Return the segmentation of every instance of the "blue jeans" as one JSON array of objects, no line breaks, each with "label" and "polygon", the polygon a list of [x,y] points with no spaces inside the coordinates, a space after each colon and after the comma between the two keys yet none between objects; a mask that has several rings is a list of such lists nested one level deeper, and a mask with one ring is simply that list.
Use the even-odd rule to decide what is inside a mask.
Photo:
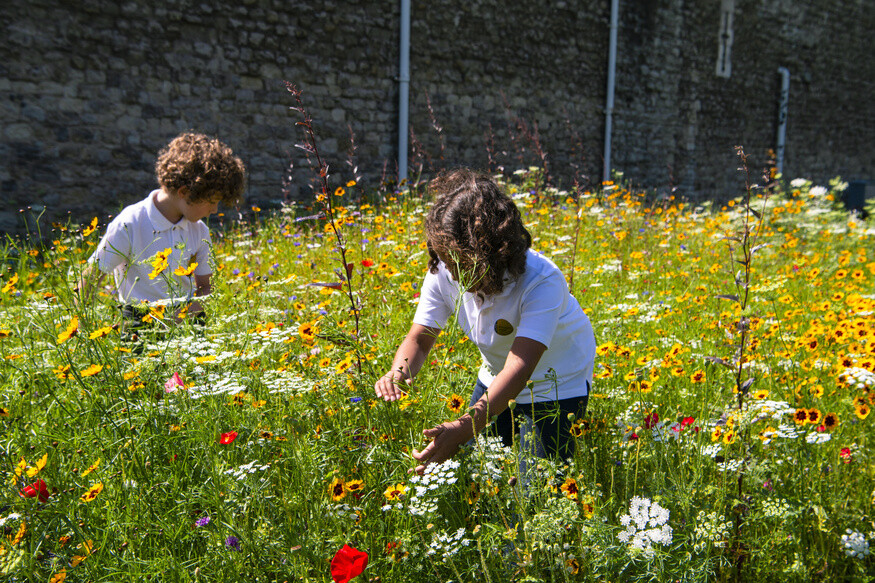
[{"label": "blue jeans", "polygon": [[[512,447],[515,432],[519,434],[521,449],[528,451],[541,458],[559,456],[563,459],[573,454],[573,438],[570,432],[572,423],[568,418],[568,413],[574,413],[577,419],[583,417],[586,411],[589,395],[579,397],[526,404],[518,404],[513,411],[507,409],[498,415],[493,425],[489,426],[486,430],[501,438],[505,446]],[[479,378],[473,390],[470,406],[472,406],[481,398],[488,388]],[[589,393],[589,382],[587,388]]]}]

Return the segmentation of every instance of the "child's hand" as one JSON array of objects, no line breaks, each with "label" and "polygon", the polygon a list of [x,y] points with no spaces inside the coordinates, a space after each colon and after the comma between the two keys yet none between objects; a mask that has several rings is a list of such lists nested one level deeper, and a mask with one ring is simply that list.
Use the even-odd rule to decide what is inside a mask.
[{"label": "child's hand", "polygon": [[381,397],[386,401],[393,401],[399,399],[407,393],[406,388],[412,386],[412,380],[403,371],[397,370],[393,370],[381,377],[375,384],[375,390],[377,397]]},{"label": "child's hand", "polygon": [[433,440],[421,451],[414,449],[412,456],[420,463],[413,471],[421,475],[430,463],[440,463],[454,456],[462,445],[473,437],[473,423],[471,418],[467,415],[457,420],[444,423],[436,427],[422,431],[424,436]]}]

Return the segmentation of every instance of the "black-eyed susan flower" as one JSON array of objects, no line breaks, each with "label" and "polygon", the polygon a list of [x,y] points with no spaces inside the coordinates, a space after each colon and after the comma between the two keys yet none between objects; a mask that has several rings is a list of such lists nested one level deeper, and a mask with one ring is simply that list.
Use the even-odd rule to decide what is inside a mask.
[{"label": "black-eyed susan flower", "polygon": [[821,422],[822,416],[821,412],[815,408],[811,408],[807,410],[807,424],[817,424]]},{"label": "black-eyed susan flower", "polygon": [[386,488],[383,494],[386,499],[390,501],[397,501],[401,499],[404,495],[406,491],[406,485],[399,483],[397,484],[391,485]]},{"label": "black-eyed susan flower", "polygon": [[337,502],[341,500],[346,496],[348,492],[342,479],[335,477],[331,483],[329,487],[329,493],[333,501]]},{"label": "black-eyed susan flower", "polygon": [[807,409],[802,408],[795,410],[794,417],[794,422],[798,425],[803,425],[807,422],[808,416]]},{"label": "black-eyed susan flower", "polygon": [[578,499],[579,490],[577,482],[573,477],[568,477],[560,487],[560,489],[565,496],[570,499],[574,500]]},{"label": "black-eyed susan flower", "polygon": [[346,482],[345,487],[346,491],[350,493],[354,493],[362,491],[364,487],[364,482],[359,479],[354,479]]},{"label": "black-eyed susan flower", "polygon": [[104,487],[103,482],[98,482],[90,487],[80,498],[80,501],[84,502],[88,502],[92,501],[103,491]]},{"label": "black-eyed susan flower", "polygon": [[837,414],[833,413],[827,413],[824,417],[823,421],[823,425],[826,430],[830,431],[838,427],[839,423],[839,419]]},{"label": "black-eyed susan flower", "polygon": [[690,377],[690,381],[695,384],[699,384],[705,382],[706,378],[705,372],[700,369],[694,372]]},{"label": "black-eyed susan flower", "polygon": [[863,403],[855,406],[855,414],[861,421],[867,418],[871,410],[868,404]]},{"label": "black-eyed susan flower", "polygon": [[456,414],[460,413],[465,405],[465,401],[463,397],[457,394],[452,394],[447,400],[447,406],[450,411]]},{"label": "black-eyed susan flower", "polygon": [[308,343],[313,341],[315,338],[315,322],[306,322],[301,324],[298,328],[298,332],[301,339]]}]

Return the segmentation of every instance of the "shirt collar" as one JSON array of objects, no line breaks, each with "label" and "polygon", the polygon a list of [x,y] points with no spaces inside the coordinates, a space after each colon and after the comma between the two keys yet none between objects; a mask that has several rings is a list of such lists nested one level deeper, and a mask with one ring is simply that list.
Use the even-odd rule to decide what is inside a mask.
[{"label": "shirt collar", "polygon": [[160,232],[166,231],[174,227],[174,223],[171,223],[160,211],[155,204],[155,198],[159,191],[155,190],[150,193],[148,198],[147,209],[147,215],[155,231]]}]

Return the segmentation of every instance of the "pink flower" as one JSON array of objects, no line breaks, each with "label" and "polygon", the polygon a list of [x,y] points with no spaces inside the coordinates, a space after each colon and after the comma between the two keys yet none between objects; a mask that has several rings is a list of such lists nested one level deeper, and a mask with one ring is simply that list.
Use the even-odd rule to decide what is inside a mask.
[{"label": "pink flower", "polygon": [[172,376],[166,381],[164,386],[167,393],[172,393],[179,389],[184,389],[186,388],[182,379],[178,373],[174,372]]},{"label": "pink flower", "polygon": [[368,560],[368,554],[348,545],[344,545],[335,555],[331,562],[331,575],[335,583],[346,583],[361,574],[367,566]]}]

